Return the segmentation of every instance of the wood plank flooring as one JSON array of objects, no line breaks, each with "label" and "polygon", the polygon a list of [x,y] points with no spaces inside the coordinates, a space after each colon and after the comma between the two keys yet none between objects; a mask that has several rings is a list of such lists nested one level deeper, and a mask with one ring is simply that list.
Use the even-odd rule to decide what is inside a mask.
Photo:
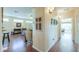
[{"label": "wood plank flooring", "polygon": [[61,39],[57,41],[55,45],[48,51],[50,52],[77,52],[78,50],[77,51],[78,47],[77,44],[74,42],[69,34],[66,34],[62,35]]},{"label": "wood plank flooring", "polygon": [[[10,37],[10,47],[9,45],[8,49],[4,50],[4,52],[39,52],[36,50],[32,47],[32,43],[30,42],[25,43],[25,41],[24,36],[20,35],[13,35],[11,36]],[[59,40],[58,40],[54,46],[48,51],[51,52],[78,52],[78,48],[77,50],[78,47],[75,42],[71,39],[70,38],[69,34],[67,37],[67,35],[63,35],[63,37]]]},{"label": "wood plank flooring", "polygon": [[[30,42],[25,43],[25,39],[24,36],[20,35],[11,35],[10,38],[10,44],[8,48],[9,49],[5,49],[4,52],[39,52],[33,48],[32,47],[32,43]],[[5,46],[4,48],[6,48]]]}]

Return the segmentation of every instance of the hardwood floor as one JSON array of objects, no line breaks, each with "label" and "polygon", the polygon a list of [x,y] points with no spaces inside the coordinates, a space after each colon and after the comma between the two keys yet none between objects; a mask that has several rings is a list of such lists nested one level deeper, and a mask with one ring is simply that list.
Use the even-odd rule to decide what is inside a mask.
[{"label": "hardwood floor", "polygon": [[[3,51],[6,52],[39,52],[33,48],[32,47],[32,43],[30,42],[25,43],[25,39],[24,36],[20,35],[11,35],[10,38],[10,44],[8,48]],[[7,44],[9,43],[5,43],[5,45]],[[4,47],[5,48],[8,46]],[[5,42],[7,42],[6,40]]]},{"label": "hardwood floor", "polygon": [[[11,35],[10,38],[10,44],[8,48],[9,49],[5,49],[4,52],[39,52],[36,50],[32,47],[32,43],[30,41],[26,43],[25,42],[24,36],[20,35]],[[50,52],[77,52],[77,49],[78,47],[73,41],[70,37],[69,35],[63,35],[63,37],[59,40],[58,40],[54,46],[48,51]],[[7,43],[4,44],[7,45]],[[6,40],[6,42],[7,42],[7,41]],[[5,46],[5,48],[6,48],[6,47]]]},{"label": "hardwood floor", "polygon": [[60,41],[59,39],[57,43],[56,41],[56,44],[48,51],[51,52],[78,52],[77,50],[77,46],[74,42],[73,47],[69,46],[71,47],[68,47],[65,45],[62,46],[60,42]]},{"label": "hardwood floor", "polygon": [[67,34],[64,34],[61,39],[57,41],[55,45],[48,51],[51,52],[77,52],[77,49],[78,47],[72,39],[70,38],[71,36]]}]

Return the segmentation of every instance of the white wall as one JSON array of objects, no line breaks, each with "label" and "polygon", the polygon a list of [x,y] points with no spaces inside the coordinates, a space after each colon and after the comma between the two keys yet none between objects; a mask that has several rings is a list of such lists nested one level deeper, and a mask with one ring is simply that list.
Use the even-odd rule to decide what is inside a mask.
[{"label": "white wall", "polygon": [[[51,19],[52,17],[56,17],[56,12],[54,12],[51,14],[50,15],[47,8],[45,8],[45,51],[47,51],[57,42],[58,38],[58,28],[57,30],[58,26],[59,25],[54,26],[56,25],[51,24]],[[57,19],[58,21],[58,18]]]},{"label": "white wall", "polygon": [[0,6],[0,52],[2,49],[2,8]]},{"label": "white wall", "polygon": [[[59,25],[55,26],[52,24],[51,23],[51,18],[54,16],[56,16],[56,13],[52,14],[49,14],[48,9],[46,8],[36,8],[36,19],[38,17],[42,17],[42,30],[40,31],[41,30],[36,30],[35,27],[35,23],[33,26],[33,47],[39,51],[44,51],[42,52],[47,51],[57,42],[58,38],[58,26]],[[53,41],[53,39],[54,39],[54,40]]]},{"label": "white wall", "polygon": [[[70,14],[73,20],[73,39],[78,46],[79,44],[79,8],[75,8],[74,11],[70,12],[72,13]],[[79,47],[78,48],[79,50]]]},{"label": "white wall", "polygon": [[77,50],[79,51],[79,9],[78,7],[75,11],[75,42],[77,45],[78,46]]},{"label": "white wall", "polygon": [[37,49],[39,51],[45,51],[45,42],[44,44],[45,41],[44,36],[45,38],[44,33],[44,23],[45,25],[44,20],[45,20],[44,17],[44,8],[38,7],[40,8],[35,8],[35,15],[36,13],[35,17],[36,15],[35,19],[36,18],[42,17],[42,30],[36,30],[36,29],[35,25],[36,27],[35,23],[34,21],[33,28],[33,48]]},{"label": "white wall", "polygon": [[75,41],[78,45],[79,43],[79,14],[76,14],[76,37]]}]

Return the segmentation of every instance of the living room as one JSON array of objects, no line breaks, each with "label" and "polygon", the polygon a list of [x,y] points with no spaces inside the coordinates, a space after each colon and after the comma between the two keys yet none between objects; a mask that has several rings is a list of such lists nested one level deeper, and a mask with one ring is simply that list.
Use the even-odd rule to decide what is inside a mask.
[{"label": "living room", "polygon": [[[18,8],[17,7],[15,8],[16,7],[13,8],[9,7],[11,8],[7,7],[5,8],[4,6],[3,11],[3,38],[4,36],[3,40],[3,44],[2,42],[3,46],[3,50],[7,50],[13,46],[9,47],[8,46],[8,45],[12,45],[12,43],[9,44],[9,40],[10,42],[12,41],[13,43],[12,38],[14,38],[14,36],[18,36],[17,37],[21,35],[22,36],[23,36],[26,43],[28,41],[32,43],[32,36],[33,24],[34,18],[33,9],[31,8],[20,8],[22,7]],[[7,38],[8,40],[6,40]],[[8,36],[9,36],[9,37],[8,38]],[[26,39],[27,39],[27,40],[26,41]],[[16,41],[16,43],[17,43],[17,42]]]}]

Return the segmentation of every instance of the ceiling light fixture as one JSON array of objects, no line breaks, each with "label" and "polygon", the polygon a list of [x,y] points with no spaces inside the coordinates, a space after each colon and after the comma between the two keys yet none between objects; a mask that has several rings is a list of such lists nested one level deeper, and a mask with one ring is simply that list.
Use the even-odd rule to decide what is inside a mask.
[{"label": "ceiling light fixture", "polygon": [[50,14],[54,11],[54,7],[49,7],[48,10]]}]

